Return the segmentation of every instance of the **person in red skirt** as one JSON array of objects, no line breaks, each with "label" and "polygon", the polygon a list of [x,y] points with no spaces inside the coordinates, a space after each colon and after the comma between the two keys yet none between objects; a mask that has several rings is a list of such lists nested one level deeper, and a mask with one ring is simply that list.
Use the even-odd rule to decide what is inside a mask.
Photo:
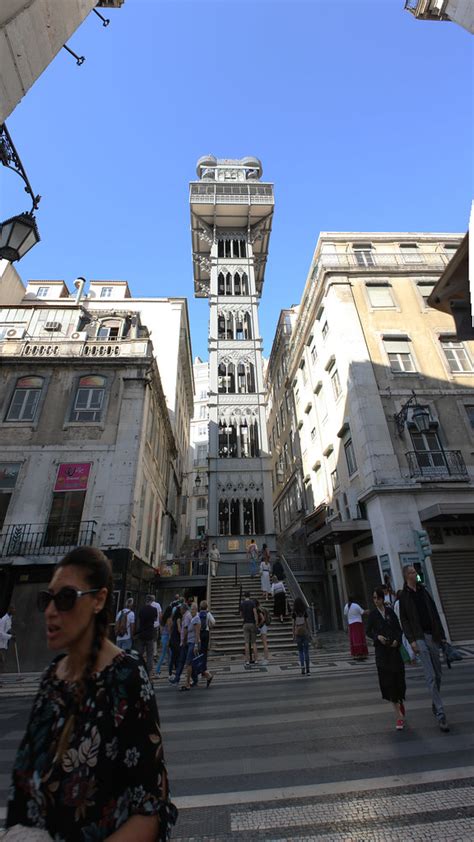
[{"label": "person in red skirt", "polygon": [[357,660],[364,660],[369,656],[362,616],[370,612],[364,609],[350,596],[344,610],[344,614],[348,623],[350,644],[351,656]]}]

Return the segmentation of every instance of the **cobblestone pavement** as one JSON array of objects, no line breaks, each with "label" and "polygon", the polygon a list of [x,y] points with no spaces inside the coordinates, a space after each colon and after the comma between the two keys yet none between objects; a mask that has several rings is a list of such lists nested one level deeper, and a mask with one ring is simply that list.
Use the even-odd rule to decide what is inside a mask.
[{"label": "cobblestone pavement", "polygon": [[[301,676],[292,654],[273,662],[269,671],[253,670],[248,676],[239,662],[230,676],[218,669],[212,687],[199,686],[185,695],[162,679],[155,684],[173,798],[180,811],[172,842],[351,842],[474,842],[474,659],[468,656],[443,674],[442,693],[451,729],[450,734],[441,733],[431,713],[431,703],[420,668],[407,668],[407,728],[397,733],[390,705],[381,700],[373,660],[361,665],[353,664],[336,647],[333,651],[313,653],[312,676]],[[0,822],[4,815],[11,765],[28,716],[32,698],[18,697],[7,689],[0,701]],[[341,663],[337,670],[328,663]]]}]

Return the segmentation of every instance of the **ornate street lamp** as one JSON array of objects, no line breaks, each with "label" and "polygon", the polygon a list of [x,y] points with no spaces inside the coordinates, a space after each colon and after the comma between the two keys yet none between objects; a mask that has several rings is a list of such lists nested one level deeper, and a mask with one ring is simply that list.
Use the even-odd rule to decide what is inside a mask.
[{"label": "ornate street lamp", "polygon": [[18,174],[25,183],[25,190],[30,196],[32,200],[32,206],[31,210],[12,217],[0,223],[0,257],[11,262],[20,260],[40,239],[33,211],[37,209],[41,197],[34,194],[21,161],[5,124],[0,126],[0,163]]},{"label": "ornate street lamp", "polygon": [[420,433],[429,431],[430,425],[430,414],[427,409],[422,406],[417,402],[417,398],[415,393],[412,389],[412,395],[401,408],[399,412],[394,415],[394,418],[399,436],[402,436],[408,417],[408,412],[410,408],[412,409],[411,418],[417,429]]}]

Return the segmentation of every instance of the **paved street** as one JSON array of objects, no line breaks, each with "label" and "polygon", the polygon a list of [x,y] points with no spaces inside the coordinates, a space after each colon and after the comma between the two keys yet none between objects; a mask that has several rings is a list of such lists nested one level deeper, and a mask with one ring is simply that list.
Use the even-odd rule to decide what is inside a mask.
[{"label": "paved street", "polygon": [[[444,697],[452,732],[441,734],[432,715],[428,696],[419,667],[408,668],[407,727],[403,733],[395,730],[390,706],[380,700],[374,664],[336,663],[329,654],[317,654],[312,676],[301,677],[293,659],[253,675],[235,663],[235,672],[219,673],[209,691],[200,686],[188,694],[179,692],[162,679],[156,686],[174,799],[181,811],[173,839],[182,842],[221,842],[235,840],[346,842],[378,842],[384,840],[474,840],[474,660],[468,658],[444,673]],[[0,802],[3,816],[10,767],[31,703],[31,696],[16,696],[13,683],[0,697]]]}]

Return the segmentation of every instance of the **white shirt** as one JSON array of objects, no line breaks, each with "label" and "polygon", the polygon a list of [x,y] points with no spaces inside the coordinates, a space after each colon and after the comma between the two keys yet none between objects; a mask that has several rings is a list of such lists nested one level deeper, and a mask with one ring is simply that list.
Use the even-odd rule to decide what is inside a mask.
[{"label": "white shirt", "polygon": [[135,616],[134,611],[130,609],[125,608],[117,613],[116,619],[116,623],[118,623],[122,610],[127,612],[127,620],[126,633],[123,635],[117,635],[116,640],[125,640],[131,637],[131,627],[135,622]]},{"label": "white shirt", "polygon": [[157,611],[157,619],[154,623],[154,627],[156,630],[159,626],[159,623],[162,611],[161,606],[159,603],[154,601],[150,603],[153,608]]},{"label": "white shirt", "polygon": [[362,622],[364,610],[359,604],[353,602],[349,605],[347,603],[344,609],[344,615],[346,616],[349,625],[356,622]]},{"label": "white shirt", "polygon": [[216,548],[212,548],[209,552],[209,558],[211,561],[218,562],[220,561],[220,553],[217,547]]},{"label": "white shirt", "polygon": [[11,616],[7,612],[0,620],[0,649],[8,649],[8,643],[12,636],[13,635],[9,634],[12,624]]}]

